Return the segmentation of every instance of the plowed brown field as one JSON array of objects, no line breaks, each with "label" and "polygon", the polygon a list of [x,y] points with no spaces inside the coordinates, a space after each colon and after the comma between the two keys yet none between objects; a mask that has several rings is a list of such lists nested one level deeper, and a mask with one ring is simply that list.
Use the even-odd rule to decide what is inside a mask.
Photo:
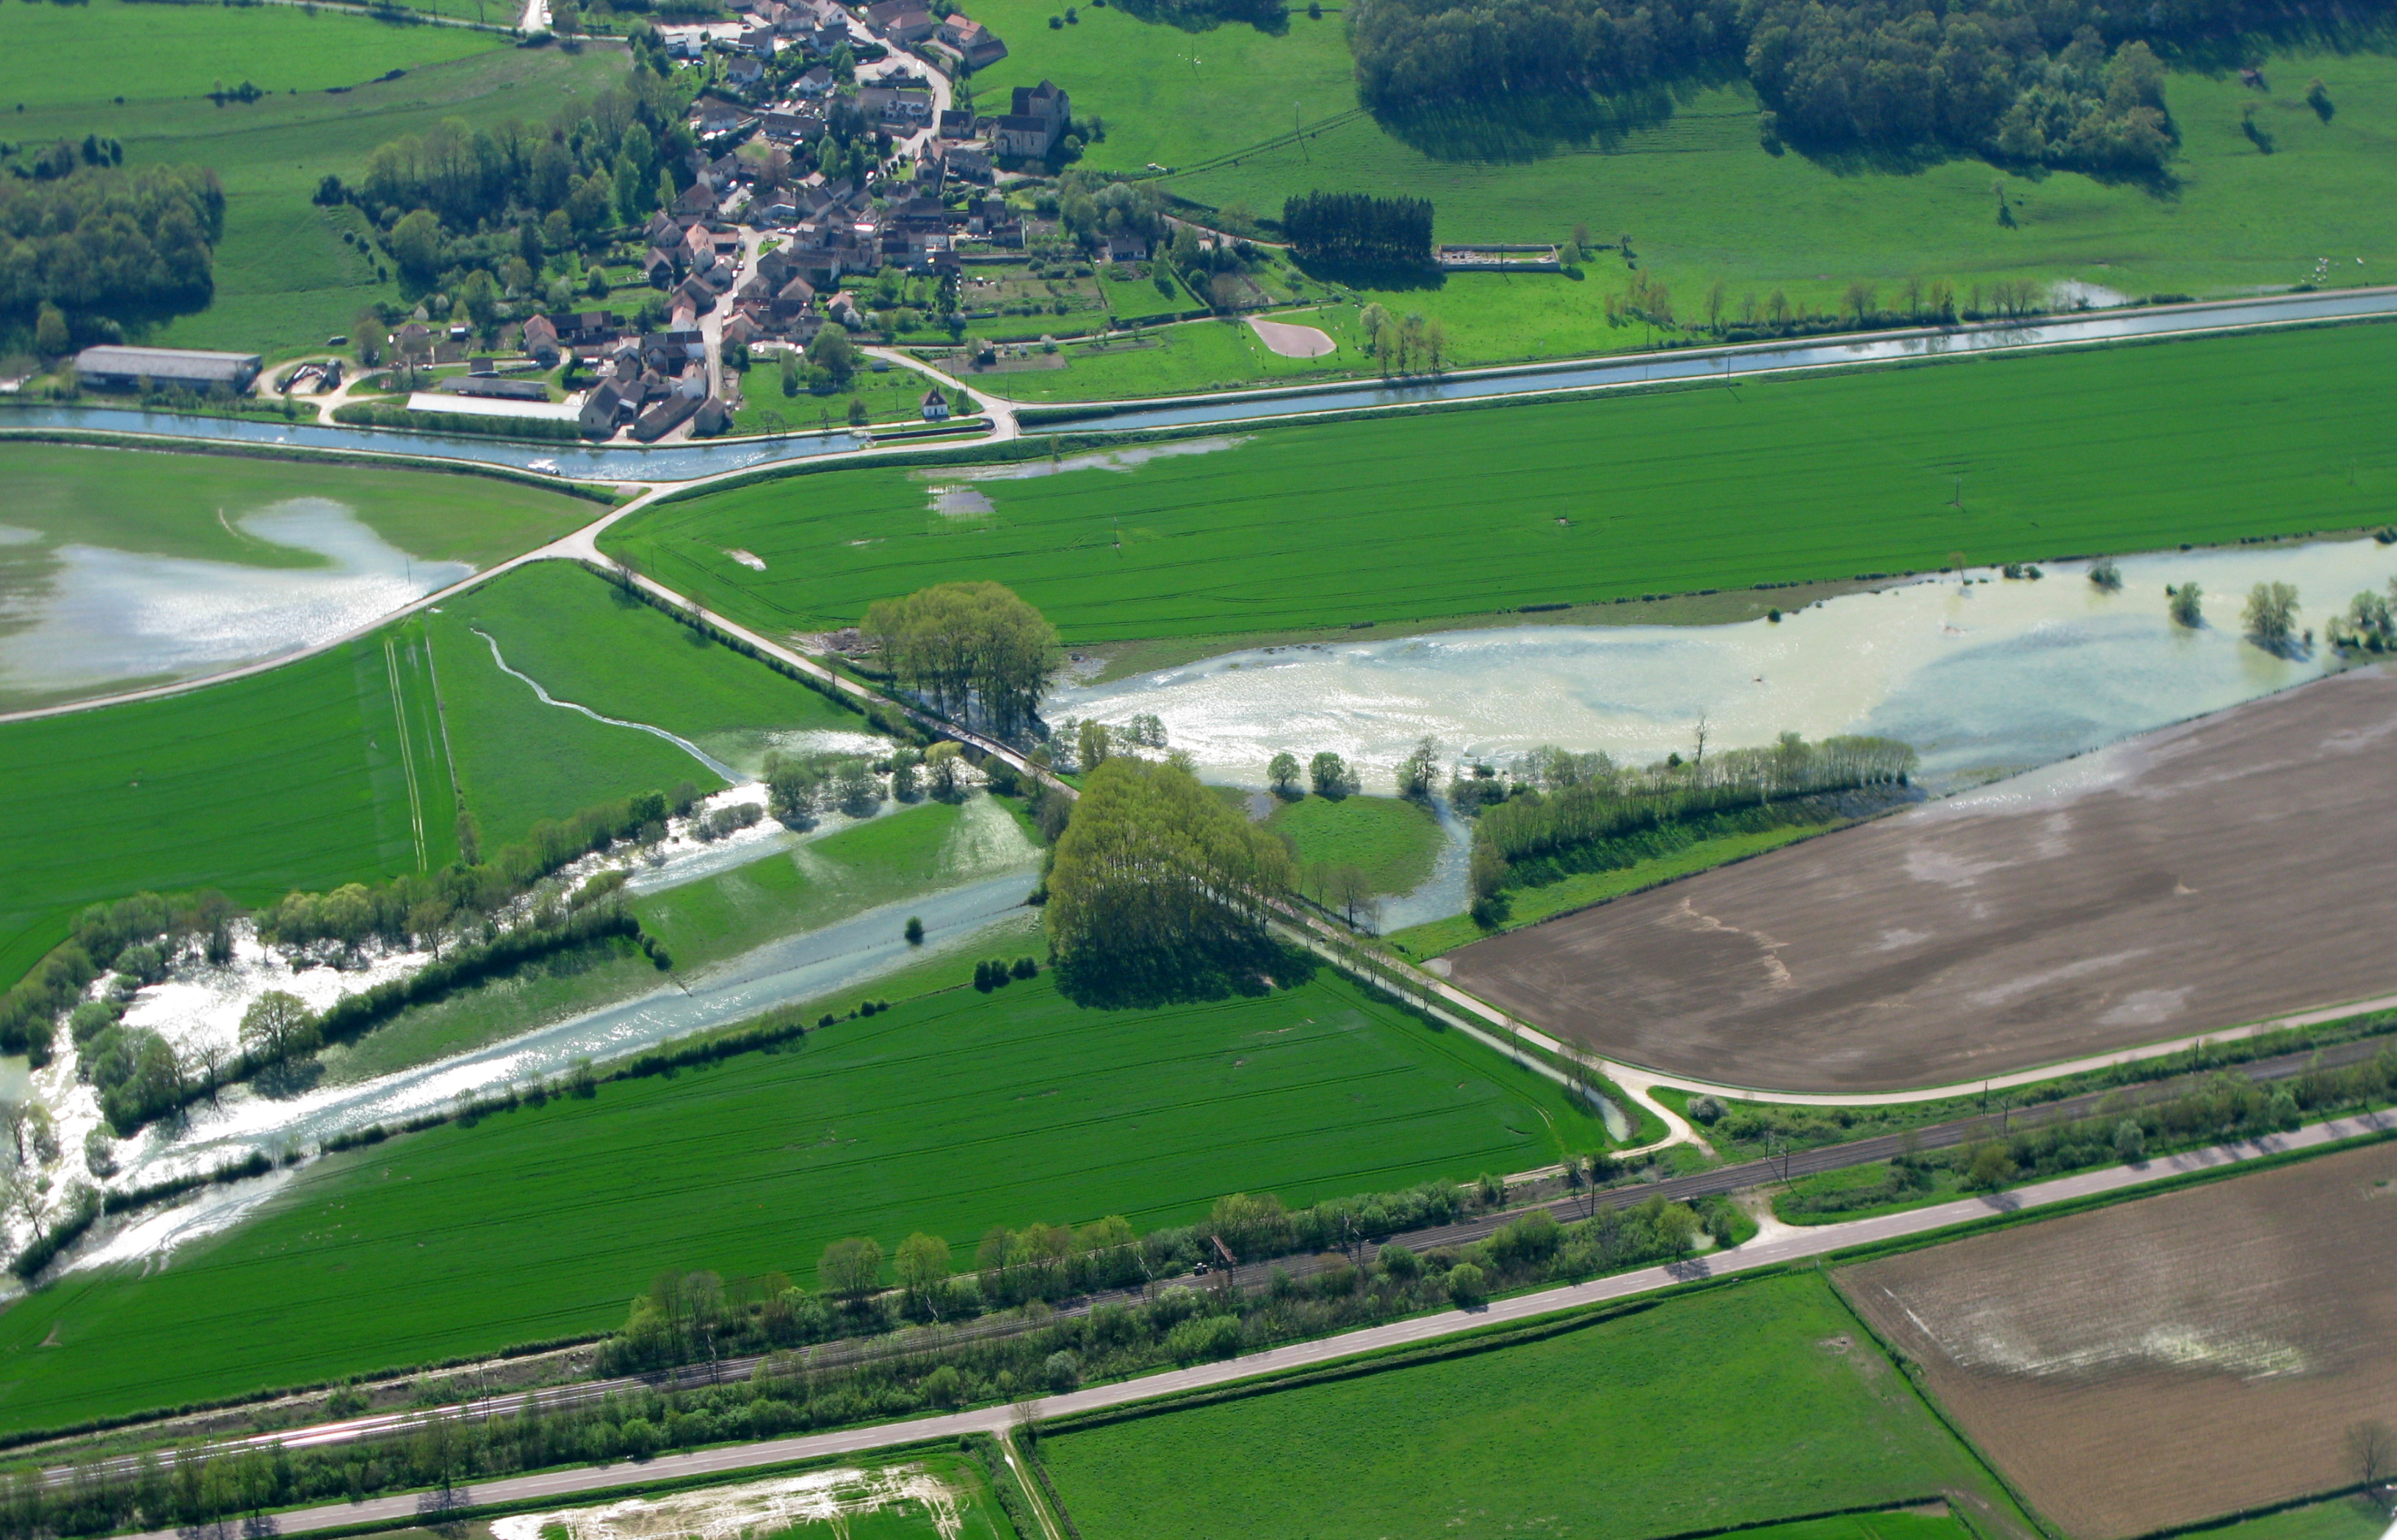
[{"label": "plowed brown field", "polygon": [[2382,944],[2397,918],[2397,778],[2387,768],[2397,741],[2397,675],[2377,668],[2344,675],[2142,737],[2090,757],[1475,944],[1451,955],[1453,982],[1534,1023],[1631,1064],[1759,1089],[1868,1092],[1958,1082],[2397,991],[2397,949]]},{"label": "plowed brown field", "polygon": [[2397,1419],[2397,1148],[2383,1145],[1842,1269],[1836,1280],[1860,1313],[1898,1350],[1922,1366],[1929,1389],[2033,1506],[2081,1540],[2112,1540],[2355,1483],[2347,1430],[2359,1423]]}]

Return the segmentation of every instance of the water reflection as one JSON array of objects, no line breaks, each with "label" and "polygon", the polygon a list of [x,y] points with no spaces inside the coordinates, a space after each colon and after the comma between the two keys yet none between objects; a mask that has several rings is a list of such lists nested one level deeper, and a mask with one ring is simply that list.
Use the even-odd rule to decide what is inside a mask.
[{"label": "water reflection", "polygon": [[242,532],[275,545],[309,552],[324,559],[317,566],[276,569],[127,552],[80,543],[57,547],[54,570],[41,591],[7,605],[18,628],[0,637],[0,703],[13,703],[100,690],[130,681],[191,677],[291,652],[352,631],[472,573],[466,563],[422,561],[388,543],[342,503],[322,498],[300,498],[275,504],[237,521]]}]

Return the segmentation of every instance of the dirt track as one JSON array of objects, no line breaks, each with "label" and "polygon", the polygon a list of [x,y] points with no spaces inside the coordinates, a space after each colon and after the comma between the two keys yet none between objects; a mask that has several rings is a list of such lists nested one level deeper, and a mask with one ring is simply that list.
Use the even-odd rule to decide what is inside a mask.
[{"label": "dirt track", "polygon": [[2397,916],[2396,676],[2377,668],[2349,674],[2144,737],[2086,757],[1452,953],[1453,982],[1541,1026],[1632,1064],[1758,1089],[1847,1092],[1950,1083],[2397,990],[2397,951],[2385,943]]},{"label": "dirt track", "polygon": [[1923,1368],[1929,1389],[2044,1517],[2083,1540],[2136,1535],[2355,1482],[2346,1434],[2352,1425],[2397,1418],[2397,1272],[2390,1268],[2389,1212],[2397,1209],[2397,1148],[2381,1145],[2246,1177],[1895,1256],[1841,1272],[1837,1282],[1876,1330]]}]

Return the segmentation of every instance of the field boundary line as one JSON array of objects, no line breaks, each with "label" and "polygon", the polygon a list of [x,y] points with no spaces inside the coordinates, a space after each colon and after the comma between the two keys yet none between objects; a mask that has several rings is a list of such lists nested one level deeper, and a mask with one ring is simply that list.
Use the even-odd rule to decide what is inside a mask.
[{"label": "field boundary line", "polygon": [[445,759],[453,794],[453,814],[462,815],[466,811],[466,801],[460,778],[457,761],[448,730],[445,700],[437,678],[432,629],[426,626],[423,635],[423,646],[428,676],[433,691]]},{"label": "field boundary line", "polygon": [[401,764],[409,807],[409,814],[418,872],[426,871],[427,859],[422,803],[396,655],[395,637],[385,636],[383,649],[399,743]]},{"label": "field boundary line", "polygon": [[[1836,1268],[1821,1268],[1826,1287],[1857,1329],[1887,1359],[1920,1404],[1969,1454],[2040,1534],[2059,1540],[2065,1535],[2012,1482],[1990,1457],[1932,1393],[1915,1361],[1884,1337],[1855,1306],[1839,1281]],[[1973,1233],[1986,1233],[1987,1226]]]}]

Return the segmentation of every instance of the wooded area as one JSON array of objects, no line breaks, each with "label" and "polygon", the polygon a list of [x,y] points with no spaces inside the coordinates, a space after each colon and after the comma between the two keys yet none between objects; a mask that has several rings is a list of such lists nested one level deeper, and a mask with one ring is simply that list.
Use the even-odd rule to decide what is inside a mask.
[{"label": "wooded area", "polygon": [[1282,224],[1296,254],[1302,261],[1325,261],[1370,266],[1419,265],[1430,262],[1434,206],[1424,198],[1388,198],[1319,191],[1286,200]]},{"label": "wooded area", "polygon": [[1627,93],[1705,72],[1743,65],[1767,109],[1759,127],[1765,141],[1904,150],[1946,143],[2009,162],[2145,173],[2161,168],[2178,142],[2163,94],[2163,66],[2149,44],[2198,43],[2275,20],[2280,7],[2222,0],[2163,9],[2076,0],[2029,9],[1976,2],[1939,9],[1879,1],[1828,6],[1810,0],[1765,0],[1742,7],[1723,0],[1493,0],[1468,7],[1449,0],[1362,0],[1347,12],[1361,98],[1376,114],[1421,116],[1524,94]]},{"label": "wooded area", "polygon": [[150,166],[129,170],[69,155],[70,171],[31,179],[0,178],[0,311],[28,312],[44,302],[84,311],[101,306],[142,310],[205,302],[213,289],[213,246],[221,234],[225,197],[213,170],[194,166]]},{"label": "wooded area", "polygon": [[861,627],[902,687],[917,692],[944,714],[960,721],[979,720],[1002,735],[1013,734],[1035,712],[1059,648],[1055,629],[1032,607],[1001,583],[981,582],[937,584],[898,599],[878,601],[870,607]]},{"label": "wooded area", "polygon": [[1246,820],[1180,767],[1118,755],[1092,768],[1055,852],[1048,884],[1046,921],[1060,984],[1069,997],[1091,1003],[1224,991],[1278,951],[1265,932],[1266,905],[1289,891],[1292,857],[1279,840]]}]

